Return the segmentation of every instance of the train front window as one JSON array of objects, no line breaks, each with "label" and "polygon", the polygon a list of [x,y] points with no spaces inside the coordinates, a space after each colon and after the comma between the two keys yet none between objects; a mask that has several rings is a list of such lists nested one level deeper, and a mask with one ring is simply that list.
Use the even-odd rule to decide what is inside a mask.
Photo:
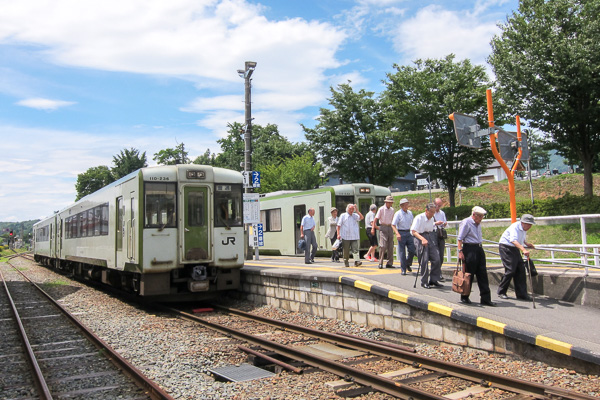
[{"label": "train front window", "polygon": [[346,208],[348,204],[354,204],[355,201],[354,196],[336,196],[336,205],[335,205],[338,210],[338,215],[340,215],[345,212],[346,212]]},{"label": "train front window", "polygon": [[242,189],[241,185],[221,184],[215,184],[215,192],[214,196],[215,200],[215,227],[224,227],[243,226],[242,196]]},{"label": "train front window", "polygon": [[176,183],[146,183],[144,196],[145,212],[145,228],[158,228],[160,229],[176,227]]}]

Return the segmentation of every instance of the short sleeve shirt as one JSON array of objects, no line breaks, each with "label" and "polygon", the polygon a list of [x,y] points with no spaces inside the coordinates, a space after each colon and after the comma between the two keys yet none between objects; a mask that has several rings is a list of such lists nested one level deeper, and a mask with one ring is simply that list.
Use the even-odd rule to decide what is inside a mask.
[{"label": "short sleeve shirt", "polygon": [[384,205],[378,209],[376,217],[379,221],[381,224],[390,225],[391,225],[393,220],[394,214],[394,208],[392,207],[388,208]]},{"label": "short sleeve shirt", "polygon": [[467,217],[460,223],[457,238],[459,240],[466,244],[481,244],[483,240],[482,235],[482,229],[481,224],[477,225],[472,217]]},{"label": "short sleeve shirt", "polygon": [[516,246],[511,242],[515,241],[515,240],[523,246],[526,239],[526,231],[523,229],[520,221],[517,221],[509,226],[504,232],[498,243],[514,247]]},{"label": "short sleeve shirt", "polygon": [[426,213],[421,213],[415,217],[411,226],[410,230],[412,235],[413,230],[419,233],[428,232],[432,232],[434,229],[434,223],[433,216],[431,219],[427,219]]},{"label": "short sleeve shirt", "polygon": [[402,209],[395,213],[392,223],[398,230],[410,230],[412,223],[414,219],[412,212],[410,210],[404,211]]},{"label": "short sleeve shirt", "polygon": [[361,219],[357,212],[351,215],[347,213],[343,213],[338,219],[338,225],[340,228],[340,238],[343,240],[360,240],[360,234],[358,222]]},{"label": "short sleeve shirt", "polygon": [[302,220],[301,225],[304,231],[307,231],[313,229],[315,226],[315,222],[313,217],[308,214],[304,216]]}]

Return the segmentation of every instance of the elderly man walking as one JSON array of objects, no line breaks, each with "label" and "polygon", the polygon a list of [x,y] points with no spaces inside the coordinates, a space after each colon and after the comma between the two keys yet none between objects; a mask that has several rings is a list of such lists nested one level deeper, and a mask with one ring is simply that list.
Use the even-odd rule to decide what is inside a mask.
[{"label": "elderly man walking", "polygon": [[[476,277],[480,294],[481,304],[491,306],[496,306],[491,300],[491,294],[486,266],[486,260],[485,253],[482,246],[482,232],[481,223],[487,212],[480,206],[473,207],[471,216],[464,219],[460,224],[457,238],[458,256],[463,262],[465,271],[472,274],[471,277]],[[472,304],[468,295],[461,295],[461,302],[467,304]]]},{"label": "elderly man walking", "polygon": [[515,291],[517,299],[524,300],[531,300],[527,293],[526,272],[521,253],[528,258],[530,254],[528,248],[535,249],[534,245],[526,241],[526,233],[535,223],[533,215],[528,214],[524,214],[520,220],[510,225],[504,232],[499,241],[499,251],[502,262],[505,269],[505,273],[498,287],[498,296],[503,299],[508,299],[507,293],[511,280],[514,280]]},{"label": "elderly man walking", "polygon": [[387,257],[386,268],[393,268],[393,237],[392,222],[394,215],[394,210],[392,206],[394,200],[392,196],[388,195],[385,200],[385,205],[379,208],[375,217],[371,233],[375,235],[375,227],[379,221],[380,229],[380,239],[379,262],[379,268],[382,269],[383,267],[384,256]]},{"label": "elderly man walking", "polygon": [[346,208],[346,212],[341,215],[338,220],[337,230],[338,238],[342,239],[343,249],[343,255],[345,267],[349,267],[349,256],[350,250],[353,254],[354,262],[354,266],[359,266],[363,263],[360,260],[359,248],[360,230],[358,222],[364,218],[355,204],[349,204]]},{"label": "elderly man walking", "polygon": [[[442,287],[443,285],[438,281],[441,277],[441,265],[438,251],[436,233],[434,227],[434,223],[433,216],[435,212],[435,203],[429,203],[426,207],[426,211],[416,216],[411,227],[411,233],[414,238],[414,243],[417,251],[417,255],[419,263],[419,269],[422,275],[421,282],[422,287],[428,289],[432,286]],[[431,264],[430,271],[427,264]]]},{"label": "elderly man walking", "polygon": [[392,223],[392,226],[397,238],[397,257],[400,263],[402,275],[406,275],[407,272],[412,272],[411,268],[415,253],[415,247],[413,237],[410,231],[414,218],[412,212],[408,210],[409,202],[406,198],[402,198],[399,203],[400,205],[400,210],[395,213]]},{"label": "elderly man walking", "polygon": [[[436,208],[434,215],[434,219],[436,228],[436,234],[438,230],[445,229],[447,225],[447,221],[446,216],[444,212],[441,208],[443,204],[442,198],[436,198],[434,201]],[[440,257],[440,262],[443,263],[444,256],[445,252],[445,239],[441,238],[437,235],[438,246],[438,250]],[[439,281],[444,281],[443,276]]]},{"label": "elderly man walking", "polygon": [[309,208],[308,214],[304,216],[301,222],[301,230],[300,228],[301,237],[305,240],[306,244],[305,251],[305,264],[309,264],[314,263],[314,258],[316,254],[317,248],[317,242],[314,233],[315,226],[316,226],[314,218],[313,219],[315,212],[314,208]]}]

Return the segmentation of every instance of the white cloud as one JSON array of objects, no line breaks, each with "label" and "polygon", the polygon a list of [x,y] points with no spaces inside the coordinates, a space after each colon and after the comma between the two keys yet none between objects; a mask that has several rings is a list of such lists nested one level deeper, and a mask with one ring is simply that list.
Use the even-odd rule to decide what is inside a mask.
[{"label": "white cloud", "polygon": [[60,108],[76,104],[75,102],[56,100],[41,98],[29,98],[17,102],[16,104],[22,106],[41,110],[52,111],[56,110]]},{"label": "white cloud", "polygon": [[489,43],[493,35],[498,32],[496,21],[483,22],[474,14],[467,11],[459,12],[446,10],[439,6],[433,5],[419,10],[415,16],[402,23],[394,33],[394,47],[397,52],[404,55],[405,61],[413,61],[420,58],[442,58],[446,55],[452,53],[456,54],[458,60],[469,59],[476,64],[483,64],[491,49]]}]

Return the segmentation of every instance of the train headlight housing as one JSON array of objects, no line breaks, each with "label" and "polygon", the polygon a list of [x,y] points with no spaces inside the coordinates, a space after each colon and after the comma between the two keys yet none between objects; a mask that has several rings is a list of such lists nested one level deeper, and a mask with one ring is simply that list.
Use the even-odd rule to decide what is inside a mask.
[{"label": "train headlight housing", "polygon": [[188,288],[190,292],[194,292],[207,291],[209,290],[209,280],[197,281],[190,280],[189,282],[188,280]]}]

